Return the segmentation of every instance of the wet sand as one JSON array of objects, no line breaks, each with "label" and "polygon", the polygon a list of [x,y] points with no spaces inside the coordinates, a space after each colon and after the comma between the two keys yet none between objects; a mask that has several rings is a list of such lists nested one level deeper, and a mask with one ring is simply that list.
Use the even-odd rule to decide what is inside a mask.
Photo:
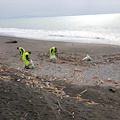
[{"label": "wet sand", "polygon": [[[1,107],[2,107],[1,111],[2,119],[5,118],[4,115],[5,114],[7,119],[14,119],[13,116],[19,116],[20,120],[33,119],[52,119],[59,120],[63,119],[68,120],[72,119],[79,120],[115,120],[113,119],[119,120],[119,110],[120,98],[119,94],[120,82],[120,46],[114,45],[91,44],[59,42],[25,39],[13,37],[0,36],[0,68],[5,69],[5,73],[0,73],[0,78],[1,98],[2,102]],[[35,69],[27,70],[24,69],[24,62],[20,58],[19,52],[16,48],[21,46],[27,50],[25,51],[30,51],[33,53],[29,57],[34,61]],[[3,95],[8,94],[4,91],[7,91],[10,98],[13,96],[9,92],[8,88],[9,88],[17,93],[13,95],[17,101],[22,100],[21,105],[22,106],[26,105],[22,111],[19,105],[14,110],[16,112],[10,112],[10,111],[16,104],[15,100],[7,98]],[[57,47],[60,53],[57,56],[57,61],[50,61],[49,56],[49,49],[54,46]],[[37,108],[38,100],[40,105],[43,100],[48,107],[43,106],[42,109]],[[88,53],[92,59],[92,61],[84,61],[82,60]],[[4,111],[4,100],[7,104],[7,111],[13,115],[7,115]],[[35,102],[28,102],[33,105],[30,105],[27,106],[27,101],[31,100]],[[26,102],[22,99],[22,93],[25,92],[24,98]],[[10,41],[17,41],[17,43],[5,43]],[[42,100],[37,97],[37,94],[43,98]],[[7,101],[12,102],[11,105],[12,106],[8,105]],[[26,89],[22,90],[22,85],[25,86]],[[34,112],[37,115],[31,118]],[[21,87],[18,91],[16,85]],[[25,97],[29,93],[29,98]],[[25,111],[26,107],[27,109],[27,114]],[[35,105],[34,109],[31,108]],[[28,109],[32,109],[31,112]],[[35,89],[35,94],[33,93]],[[32,91],[28,93],[27,91]],[[21,112],[23,111],[24,115]],[[21,91],[19,94],[19,90]]]}]

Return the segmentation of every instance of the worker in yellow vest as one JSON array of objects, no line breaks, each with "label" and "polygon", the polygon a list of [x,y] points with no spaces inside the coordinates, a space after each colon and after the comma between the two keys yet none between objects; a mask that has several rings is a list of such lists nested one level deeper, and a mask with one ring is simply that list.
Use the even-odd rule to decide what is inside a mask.
[{"label": "worker in yellow vest", "polygon": [[22,57],[22,58],[25,63],[25,67],[26,69],[30,69],[29,66],[29,60],[30,62],[29,55],[32,53],[30,52],[25,52]]},{"label": "worker in yellow vest", "polygon": [[51,58],[56,59],[57,48],[55,47],[51,47],[53,48],[50,48],[49,52],[50,50],[50,59],[53,59]]},{"label": "worker in yellow vest", "polygon": [[25,52],[25,49],[21,47],[17,47],[17,48],[20,52],[20,54],[22,57]]}]

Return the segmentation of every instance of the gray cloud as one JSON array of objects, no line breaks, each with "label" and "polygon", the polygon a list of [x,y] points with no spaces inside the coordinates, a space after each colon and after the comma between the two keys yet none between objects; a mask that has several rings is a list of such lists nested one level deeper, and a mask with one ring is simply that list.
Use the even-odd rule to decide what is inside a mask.
[{"label": "gray cloud", "polygon": [[120,13],[120,1],[118,0],[0,0],[0,18],[15,17],[21,17],[38,16],[56,16],[73,15],[80,15],[97,14],[103,14],[116,13]]}]

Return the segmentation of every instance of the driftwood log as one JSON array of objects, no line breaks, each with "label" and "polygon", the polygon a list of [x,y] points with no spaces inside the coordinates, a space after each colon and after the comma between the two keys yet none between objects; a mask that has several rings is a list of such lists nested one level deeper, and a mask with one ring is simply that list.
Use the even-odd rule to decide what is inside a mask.
[{"label": "driftwood log", "polygon": [[8,43],[17,43],[17,41],[7,41],[9,42],[5,42]]}]

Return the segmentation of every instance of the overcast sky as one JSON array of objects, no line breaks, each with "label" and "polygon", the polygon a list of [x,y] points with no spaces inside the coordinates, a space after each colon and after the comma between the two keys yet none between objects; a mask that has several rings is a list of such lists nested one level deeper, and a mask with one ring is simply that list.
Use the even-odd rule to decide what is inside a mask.
[{"label": "overcast sky", "polygon": [[120,0],[0,0],[0,18],[18,17],[25,17],[38,16],[42,17],[47,16],[58,16],[81,15],[101,14],[107,14],[116,13],[120,13]]}]

